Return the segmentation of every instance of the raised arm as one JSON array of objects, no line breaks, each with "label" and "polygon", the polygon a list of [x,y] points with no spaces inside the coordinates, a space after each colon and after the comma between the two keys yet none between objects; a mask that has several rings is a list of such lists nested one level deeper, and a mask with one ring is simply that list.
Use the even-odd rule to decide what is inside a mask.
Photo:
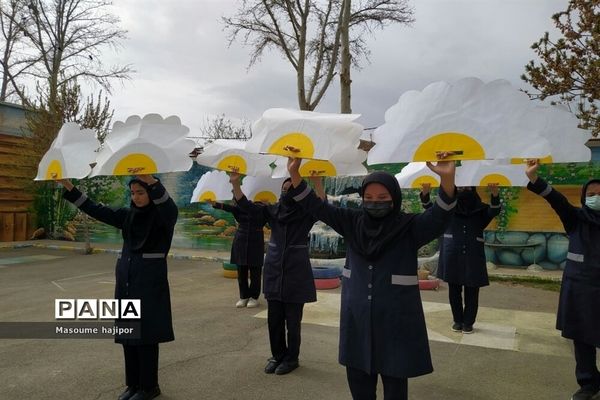
[{"label": "raised arm", "polygon": [[347,236],[352,235],[352,230],[353,222],[356,211],[350,209],[333,206],[316,194],[301,177],[298,169],[300,165],[301,159],[290,159],[288,161],[288,170],[290,173],[292,184],[289,193],[300,205],[316,218],[328,225],[338,233],[343,236]]},{"label": "raised arm", "polygon": [[125,208],[114,209],[94,202],[88,198],[86,194],[80,191],[68,180],[59,180],[58,182],[64,187],[63,198],[72,203],[83,212],[95,219],[99,221],[115,227],[121,230],[128,211]]},{"label": "raised arm", "polygon": [[221,202],[209,201],[209,204],[215,209],[217,209],[225,211],[233,214],[237,212],[238,207],[232,206],[228,204],[222,203]]},{"label": "raised arm", "polygon": [[420,247],[430,242],[440,236],[446,229],[454,213],[454,209],[456,205],[456,199],[447,195],[444,191],[440,190],[434,202],[422,213],[417,215],[413,220],[411,229],[414,237],[416,238],[417,246]]},{"label": "raised arm", "polygon": [[309,178],[312,183],[313,183],[315,192],[318,197],[326,202],[327,198],[323,183],[323,178],[321,177],[315,176]]},{"label": "raised arm", "polygon": [[419,192],[420,201],[421,199],[421,204],[424,209],[427,209],[433,206],[433,204],[431,200],[431,184],[427,183],[423,183],[421,186],[422,188],[420,194]]},{"label": "raised arm", "polygon": [[456,203],[455,171],[456,167],[454,161],[443,161],[451,153],[443,153],[439,155],[440,160],[435,165],[429,162],[427,164],[432,171],[439,175],[441,180],[439,193],[434,204],[422,213],[417,215],[413,220],[411,228],[413,235],[416,239],[417,246],[423,246],[436,238],[444,232],[452,217]]},{"label": "raised arm", "polygon": [[150,199],[154,204],[157,210],[163,225],[170,228],[174,227],[176,223],[178,215],[178,209],[172,198],[170,196],[166,189],[159,180],[150,175],[138,175],[136,178],[146,183],[149,188],[148,195]]},{"label": "raised arm", "polygon": [[499,192],[499,188],[497,184],[488,184],[488,188],[490,192],[490,203],[487,209],[487,215],[489,219],[488,224],[492,219],[500,214],[501,210],[501,206]]},{"label": "raised arm", "polygon": [[243,211],[247,213],[261,213],[268,222],[271,216],[268,211],[268,207],[261,205],[256,204],[246,198],[244,194],[241,189],[241,175],[238,173],[232,172],[229,174],[235,201],[238,207]]},{"label": "raised arm", "polygon": [[537,160],[529,160],[527,164],[526,174],[530,181],[527,187],[529,190],[543,197],[551,206],[559,217],[567,233],[571,232],[576,228],[578,219],[577,216],[577,212],[578,208],[570,204],[567,198],[542,179],[538,177],[539,161]]}]

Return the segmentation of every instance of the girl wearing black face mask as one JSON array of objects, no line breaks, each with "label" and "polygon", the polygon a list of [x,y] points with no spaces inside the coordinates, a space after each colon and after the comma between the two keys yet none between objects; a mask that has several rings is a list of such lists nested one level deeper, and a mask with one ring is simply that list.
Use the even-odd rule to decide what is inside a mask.
[{"label": "girl wearing black face mask", "polygon": [[[478,194],[475,187],[458,187],[456,211],[451,223],[441,238],[437,276],[447,282],[449,287],[449,300],[451,307],[454,321],[451,329],[456,332],[472,333],[478,309],[478,299],[480,287],[489,285],[484,247],[484,241],[483,230],[500,211],[500,201],[497,185],[490,185],[491,197],[491,205],[484,204]],[[426,209],[430,205],[430,201],[428,188],[424,187],[420,195],[423,204]]]},{"label": "girl wearing black face mask", "polygon": [[350,390],[355,400],[375,399],[378,374],[382,376],[385,399],[403,400],[408,398],[408,378],[433,372],[417,276],[417,250],[441,234],[449,221],[456,203],[454,199],[454,162],[438,162],[436,166],[429,164],[431,169],[441,176],[442,190],[435,205],[421,214],[406,214],[401,211],[401,192],[397,180],[386,172],[374,172],[365,178],[362,185],[363,210],[335,207],[319,199],[301,178],[298,170],[301,159],[289,159],[288,166],[293,186],[289,194],[305,209],[344,237],[346,245],[346,265],[344,269],[341,302],[339,362],[346,367]]},{"label": "girl wearing black face mask", "polygon": [[[257,214],[268,223],[271,229],[271,235],[264,262],[263,281],[264,294],[268,308],[268,323],[269,337],[272,356],[265,367],[265,373],[281,375],[289,373],[299,366],[300,336],[302,315],[304,303],[316,301],[316,292],[308,250],[309,231],[317,220],[295,203],[288,193],[291,183],[289,177],[283,184],[279,202],[274,205],[266,205],[250,202],[241,190],[239,173],[231,173],[230,178],[236,203],[240,209],[248,214]],[[316,180],[316,186],[325,199],[320,180]]]},{"label": "girl wearing black face mask", "polygon": [[572,400],[590,400],[600,393],[600,373],[597,366],[596,356],[597,350],[600,346],[600,207],[596,204],[600,191],[600,179],[592,179],[582,187],[581,198],[581,207],[572,206],[567,199],[537,175],[539,164],[537,160],[529,160],[526,174],[529,179],[528,189],[544,198],[551,206],[559,217],[569,238],[569,244],[566,263],[562,279],[557,316],[556,328],[561,331],[563,337],[573,340],[576,365],[575,375],[580,388],[572,396]]},{"label": "girl wearing black face mask", "polygon": [[123,244],[121,254],[117,261],[115,295],[115,299],[139,299],[142,307],[139,339],[116,338],[115,342],[123,344],[127,388],[117,399],[122,400],[149,400],[161,394],[158,383],[159,343],[174,341],[166,258],[169,251],[178,214],[177,207],[160,181],[149,175],[143,175],[134,177],[129,183],[131,194],[131,205],[127,208],[112,209],[95,203],[79,190],[68,180],[59,180],[65,189],[63,197],[78,207],[81,211],[102,222],[122,230]]}]

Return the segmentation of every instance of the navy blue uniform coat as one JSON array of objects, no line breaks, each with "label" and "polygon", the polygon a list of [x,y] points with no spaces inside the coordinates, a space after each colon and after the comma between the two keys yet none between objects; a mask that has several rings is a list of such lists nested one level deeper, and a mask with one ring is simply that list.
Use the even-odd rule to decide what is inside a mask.
[{"label": "navy blue uniform coat", "polygon": [[501,209],[499,196],[491,196],[491,205],[486,205],[477,212],[469,215],[454,214],[450,224],[440,239],[440,256],[438,266],[437,276],[448,283],[470,287],[481,287],[489,285],[484,246],[484,230],[495,216],[499,214]]},{"label": "navy blue uniform coat", "polygon": [[[398,237],[396,243],[384,249],[377,259],[369,261],[360,255],[349,245],[347,249],[346,263],[343,273],[340,326],[339,362],[343,365],[361,370],[370,374],[376,373],[392,377],[415,377],[433,372],[425,322],[418,284],[417,269],[417,250],[441,234],[449,222],[456,202],[442,193],[433,207],[413,218],[405,234]],[[335,207],[320,199],[303,183],[290,191],[298,202],[315,216],[347,239],[353,234],[354,219],[364,211]]]},{"label": "navy blue uniform coat", "polygon": [[223,210],[232,214],[237,222],[238,226],[232,244],[230,262],[234,265],[259,267],[263,265],[264,255],[264,236],[263,227],[266,222],[263,213],[246,213],[238,206],[234,206],[222,203],[215,203],[214,207]]},{"label": "navy blue uniform coat", "polygon": [[[149,196],[158,211],[157,216],[143,247],[140,251],[133,252],[128,241],[124,240],[121,254],[117,261],[115,273],[116,280],[115,293],[115,299],[141,299],[141,339],[117,339],[116,342],[129,345],[146,344],[152,344],[174,340],[166,257],[170,248],[178,212],[177,207],[162,184],[158,182],[150,187]],[[128,208],[114,209],[95,203],[77,189],[77,187],[63,193],[64,198],[73,203],[82,211],[101,222],[108,224],[124,231],[128,214],[132,211]]]},{"label": "navy blue uniform coat", "polygon": [[279,301],[289,303],[307,303],[316,301],[316,290],[309,257],[308,245],[309,241],[309,233],[316,220],[308,212],[304,212],[304,217],[296,219],[290,222],[284,223],[279,220],[278,204],[272,205],[264,205],[251,202],[245,196],[237,201],[238,206],[249,214],[260,214],[267,222],[272,230],[264,262],[263,277],[263,291],[266,301]]},{"label": "navy blue uniform coat", "polygon": [[[581,209],[570,204],[568,200],[559,192],[555,190],[539,177],[534,184],[529,184],[528,189],[544,197],[559,216],[569,238],[569,245],[566,264],[563,274],[558,308],[556,328],[562,331],[563,337],[600,347],[600,227],[589,223],[580,216]],[[589,230],[590,242],[586,247],[581,237],[584,229]]]}]

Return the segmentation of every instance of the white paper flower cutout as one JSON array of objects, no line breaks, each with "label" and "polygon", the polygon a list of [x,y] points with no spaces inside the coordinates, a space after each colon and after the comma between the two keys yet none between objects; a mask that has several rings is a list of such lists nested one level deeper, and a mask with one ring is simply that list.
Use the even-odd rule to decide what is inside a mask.
[{"label": "white paper flower cutout", "polygon": [[233,198],[231,185],[229,182],[229,176],[223,171],[211,171],[202,175],[193,192],[190,203],[213,201],[231,200]]},{"label": "white paper flower cutout", "polygon": [[525,167],[522,165],[514,165],[507,162],[495,161],[463,161],[461,166],[457,168],[456,175],[456,186],[487,186],[490,184],[495,184],[502,187],[526,187],[529,181],[525,173]]},{"label": "white paper flower cutout", "polygon": [[94,168],[91,176],[104,175],[129,175],[163,173],[189,170],[193,163],[189,155],[195,149],[195,141],[186,137],[189,131],[188,127],[182,125],[179,117],[173,116],[163,119],[159,114],[149,114],[141,118],[137,115],[128,117],[125,122],[118,121],[113,124],[112,131],[107,137],[97,158],[97,164]]},{"label": "white paper flower cutout", "polygon": [[271,176],[272,169],[269,165],[275,161],[276,156],[250,153],[245,150],[246,142],[237,140],[229,140],[219,139],[209,144],[205,147],[203,152],[196,157],[196,161],[198,164],[228,172],[237,172],[244,175],[259,176]]},{"label": "white paper flower cutout", "polygon": [[251,176],[245,176],[242,182],[241,190],[249,200],[256,202],[260,202],[273,204],[277,202],[281,192],[281,188],[285,179],[283,178],[276,179],[274,178],[261,176],[257,177]]},{"label": "white paper flower cutout", "polygon": [[[329,160],[335,153],[344,155],[346,150],[358,147],[363,128],[360,124],[353,122],[360,115],[352,114],[333,114],[275,108],[265,111],[262,117],[252,125],[252,137],[246,145],[246,150],[253,153],[262,153],[279,155],[287,157],[291,156],[306,159]],[[298,150],[293,152],[291,148]]]},{"label": "white paper flower cutout", "polygon": [[374,164],[396,162],[435,161],[438,151],[454,151],[460,153],[450,159],[472,160],[503,159],[517,157],[541,158],[547,156],[552,150],[545,137],[555,137],[564,126],[549,126],[546,122],[549,113],[559,120],[565,116],[555,105],[543,111],[524,94],[504,80],[498,80],[485,84],[477,78],[465,78],[454,83],[438,82],[431,84],[420,92],[412,91],[404,93],[396,104],[386,111],[384,124],[375,131],[373,140],[376,144],[369,153],[368,164]]},{"label": "white paper flower cutout", "polygon": [[408,164],[397,174],[395,176],[401,188],[410,189],[421,189],[423,184],[428,184],[432,187],[440,187],[440,177],[427,167],[426,162],[414,162]]},{"label": "white paper flower cutout", "polygon": [[90,165],[96,160],[96,151],[101,146],[97,139],[95,131],[88,129],[81,129],[77,123],[69,122],[63,125],[50,147],[41,160],[38,167],[38,173],[35,180],[70,179],[68,178],[80,179],[88,176],[92,169]]},{"label": "white paper flower cutout", "polygon": [[[543,157],[538,157],[530,156],[526,158],[538,158],[541,163],[587,162],[591,160],[591,149],[586,146],[586,142],[593,137],[590,132],[583,129],[578,128],[578,118],[564,107],[545,104],[538,104],[536,108],[536,113],[543,125],[539,130],[542,137],[547,140],[550,146],[550,153]],[[519,164],[524,163],[524,158],[514,157],[511,162]]]},{"label": "white paper flower cutout", "polygon": [[[319,176],[325,177],[344,176],[364,176],[369,173],[363,164],[366,158],[366,152],[355,148],[356,158],[351,161],[338,161],[337,159],[323,160],[315,160],[303,159],[300,166],[299,171],[302,177]],[[278,157],[275,163],[275,168],[272,175],[273,178],[281,178],[289,176],[287,169],[287,158]]]}]

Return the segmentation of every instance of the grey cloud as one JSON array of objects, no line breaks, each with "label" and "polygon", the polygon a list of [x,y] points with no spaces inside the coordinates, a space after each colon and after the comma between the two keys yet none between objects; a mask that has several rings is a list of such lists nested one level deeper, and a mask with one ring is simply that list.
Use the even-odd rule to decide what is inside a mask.
[{"label": "grey cloud", "polygon": [[[133,76],[133,81],[115,89],[113,99],[117,117],[123,118],[135,110],[139,112],[178,113],[184,122],[196,130],[206,114],[224,114],[237,118],[257,119],[267,107],[297,107],[294,73],[291,67],[276,53],[266,54],[261,62],[247,72],[249,50],[236,43],[229,47],[220,19],[221,15],[234,13],[237,3],[233,1],[208,1],[120,0],[117,7],[130,37],[119,54],[109,56],[109,60],[132,63],[139,72]],[[519,78],[524,66],[535,55],[529,47],[546,31],[553,29],[550,15],[566,7],[567,0],[413,0],[417,19],[413,27],[390,26],[368,39],[372,63],[364,63],[361,70],[353,71],[353,111],[363,114],[361,121],[368,126],[381,124],[386,109],[396,102],[401,93],[412,88],[419,90],[433,81],[458,79],[467,76],[477,76],[487,81],[498,78],[508,79],[518,87],[525,87]],[[330,90],[317,111],[336,112],[339,108],[339,89],[336,83]]]}]

